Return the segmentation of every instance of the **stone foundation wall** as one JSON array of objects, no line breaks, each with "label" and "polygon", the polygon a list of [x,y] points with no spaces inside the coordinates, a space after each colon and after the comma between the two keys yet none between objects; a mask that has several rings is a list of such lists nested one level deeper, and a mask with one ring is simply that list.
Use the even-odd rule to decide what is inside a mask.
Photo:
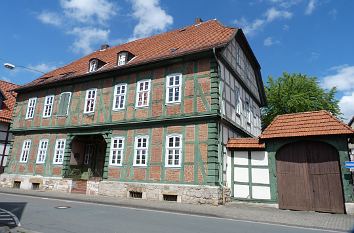
[{"label": "stone foundation wall", "polygon": [[5,173],[0,175],[0,187],[12,188],[14,186],[14,182],[17,181],[21,182],[20,188],[23,189],[32,189],[33,182],[39,184],[39,189],[44,190],[50,190],[62,192],[70,192],[72,185],[72,180],[68,179],[64,179],[60,177],[56,178],[57,177],[45,177],[41,176],[23,175],[7,174]]},{"label": "stone foundation wall", "polygon": [[[118,182],[120,181],[88,181],[86,195],[102,195],[123,198],[131,198],[130,193],[131,191],[141,193],[142,199],[151,200],[164,200],[164,195],[175,195],[177,198],[177,202],[195,204],[204,204],[219,205],[230,201],[230,189],[226,187],[199,185],[160,184],[152,183]],[[73,184],[72,180],[60,178],[25,175],[3,174],[0,177],[0,187],[13,188],[15,180],[21,182],[20,189],[33,189],[33,183],[39,184],[39,190],[50,190],[62,192],[71,192]]]},{"label": "stone foundation wall", "polygon": [[226,201],[230,201],[230,190],[225,187],[212,186],[200,185],[189,185],[167,184],[141,183],[120,182],[114,181],[101,181],[99,185],[99,191],[98,191],[100,195],[113,196],[125,198],[130,197],[130,191],[142,193],[142,199],[153,200],[163,200],[164,195],[177,195],[177,202],[183,203],[198,204],[207,204],[218,205],[222,204]]}]

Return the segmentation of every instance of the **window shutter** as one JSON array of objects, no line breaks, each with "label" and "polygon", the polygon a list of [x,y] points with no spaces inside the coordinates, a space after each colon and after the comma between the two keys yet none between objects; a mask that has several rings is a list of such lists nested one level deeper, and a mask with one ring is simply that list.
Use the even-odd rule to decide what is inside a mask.
[{"label": "window shutter", "polygon": [[63,93],[61,96],[60,101],[58,113],[59,116],[66,116],[67,114],[67,110],[69,102],[70,93]]}]

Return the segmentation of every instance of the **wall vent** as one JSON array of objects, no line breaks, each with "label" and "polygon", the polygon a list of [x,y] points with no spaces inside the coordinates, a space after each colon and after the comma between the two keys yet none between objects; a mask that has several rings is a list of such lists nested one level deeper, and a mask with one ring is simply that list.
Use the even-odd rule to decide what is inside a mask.
[{"label": "wall vent", "polygon": [[142,192],[133,191],[129,191],[129,196],[132,198],[142,199]]},{"label": "wall vent", "polygon": [[40,186],[40,183],[32,183],[32,190],[39,190]]},{"label": "wall vent", "polygon": [[21,185],[21,181],[14,181],[13,186],[13,188],[15,188],[19,189]]},{"label": "wall vent", "polygon": [[166,201],[177,202],[177,195],[175,195],[163,194],[163,200]]}]

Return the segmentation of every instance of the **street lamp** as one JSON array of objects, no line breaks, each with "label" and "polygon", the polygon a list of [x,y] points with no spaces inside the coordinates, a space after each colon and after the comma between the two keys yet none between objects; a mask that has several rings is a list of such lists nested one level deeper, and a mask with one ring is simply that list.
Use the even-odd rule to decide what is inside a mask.
[{"label": "street lamp", "polygon": [[29,70],[41,73],[41,74],[45,74],[45,72],[37,70],[38,69],[35,69],[23,66],[17,65],[16,67],[14,64],[8,63],[4,63],[3,66],[8,69],[12,70],[16,68],[17,67],[23,68]]}]

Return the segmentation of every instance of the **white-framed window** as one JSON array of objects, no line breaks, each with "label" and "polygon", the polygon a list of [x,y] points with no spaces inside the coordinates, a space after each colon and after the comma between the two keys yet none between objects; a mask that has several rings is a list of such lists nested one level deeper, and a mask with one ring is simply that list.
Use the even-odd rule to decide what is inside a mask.
[{"label": "white-framed window", "polygon": [[136,103],[136,107],[145,107],[149,105],[150,92],[151,80],[142,80],[138,82],[137,81],[137,86]]},{"label": "white-framed window", "polygon": [[166,139],[166,143],[165,166],[168,167],[179,167],[181,166],[182,152],[182,135],[177,134],[173,134],[171,135],[167,135]]},{"label": "white-framed window", "polygon": [[84,113],[93,113],[95,108],[95,104],[97,89],[90,89],[86,91],[85,104]]},{"label": "white-framed window", "polygon": [[67,116],[69,111],[70,102],[71,98],[71,92],[62,92],[60,96],[59,106],[57,115],[60,116]]},{"label": "white-framed window", "polygon": [[51,96],[46,96],[44,102],[43,114],[43,118],[46,118],[51,116],[53,107],[54,99],[54,95],[49,95]]},{"label": "white-framed window", "polygon": [[114,137],[111,139],[111,143],[110,160],[110,165],[114,165],[121,166],[123,161],[124,145],[124,138],[122,137]]},{"label": "white-framed window", "polygon": [[134,153],[134,161],[133,165],[136,166],[145,166],[147,165],[148,153],[148,145],[149,137],[147,136],[137,136],[136,138],[135,136]]},{"label": "white-framed window", "polygon": [[87,144],[85,145],[84,158],[84,163],[85,165],[89,165],[93,156],[95,149],[95,145],[93,144]]},{"label": "white-framed window", "polygon": [[249,100],[246,100],[246,116],[247,124],[251,124],[251,114],[252,116],[251,112],[251,108],[250,105]]},{"label": "white-framed window", "polygon": [[240,89],[237,88],[235,92],[236,109],[236,113],[239,117],[241,115],[242,109],[242,102],[241,98]]},{"label": "white-framed window", "polygon": [[89,72],[92,72],[97,71],[98,67],[98,60],[96,59],[94,59],[90,61],[89,66]]},{"label": "white-framed window", "polygon": [[120,54],[119,52],[118,59],[118,66],[125,65],[127,61],[128,57],[128,53],[126,52],[121,52]]},{"label": "white-framed window", "polygon": [[57,139],[55,144],[55,148],[53,160],[53,164],[62,164],[63,162],[64,154],[65,150],[65,146],[66,140],[64,139]]},{"label": "white-framed window", "polygon": [[166,77],[166,83],[167,81],[166,90],[166,103],[177,103],[181,102],[182,81],[182,74],[171,74]]},{"label": "white-framed window", "polygon": [[43,164],[45,161],[47,153],[48,145],[48,139],[43,139],[39,141],[38,148],[37,158],[36,163],[41,164]]},{"label": "white-framed window", "polygon": [[20,159],[21,164],[22,163],[26,163],[28,161],[29,153],[30,155],[31,140],[27,139],[29,140],[25,140],[23,143]]},{"label": "white-framed window", "polygon": [[125,108],[125,104],[127,89],[127,84],[117,84],[114,89],[114,97],[113,106],[113,110],[120,110]]},{"label": "white-framed window", "polygon": [[37,99],[35,96],[34,98],[30,98],[28,101],[27,109],[26,114],[26,115],[25,119],[30,119],[34,117],[35,108]]}]

